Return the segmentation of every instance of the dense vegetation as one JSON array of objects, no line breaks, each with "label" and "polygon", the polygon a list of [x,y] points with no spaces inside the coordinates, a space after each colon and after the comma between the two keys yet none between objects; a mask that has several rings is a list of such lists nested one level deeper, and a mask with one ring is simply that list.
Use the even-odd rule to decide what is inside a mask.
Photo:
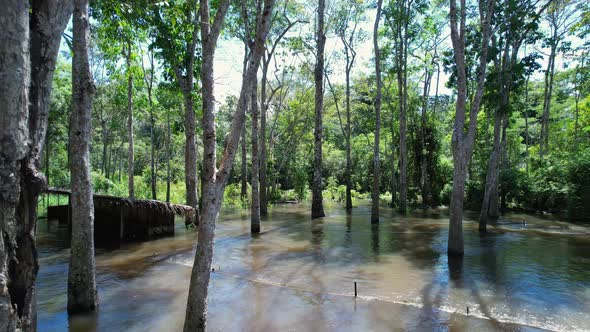
[{"label": "dense vegetation", "polygon": [[[140,20],[123,16],[121,8],[96,9],[93,33],[92,61],[97,90],[93,113],[92,160],[93,188],[97,192],[126,196],[128,191],[128,145],[127,108],[128,78],[132,79],[135,196],[185,203],[183,98],[158,43],[157,31]],[[543,107],[548,46],[552,43],[548,24],[550,7],[538,19],[524,51],[519,52],[514,70],[507,114],[505,146],[500,167],[500,203],[502,208],[566,213],[574,220],[587,220],[589,211],[582,202],[589,200],[590,172],[590,96],[587,30],[583,14],[578,12],[563,23],[552,86],[547,149],[541,157]],[[453,66],[444,7],[437,3],[412,3],[407,39],[408,55],[404,64],[407,77],[407,178],[408,204],[412,209],[449,205],[453,166],[450,149],[454,115]],[[342,79],[347,60],[368,45],[369,34],[367,22],[374,11],[370,3],[341,1],[330,3],[327,37],[335,46],[327,56],[324,123],[323,166],[324,198],[345,203],[347,126],[345,112],[350,102],[351,183],[353,200],[370,198],[374,128],[373,103],[375,92],[374,73],[358,59],[351,64],[350,99],[346,94],[346,81]],[[268,124],[264,139],[267,143],[268,194],[272,202],[310,199],[313,168],[313,75],[314,53],[310,24],[314,20],[312,8],[292,1],[280,12],[293,26],[281,39],[269,62],[266,97]],[[400,106],[396,39],[390,37],[397,27],[393,0],[384,10],[384,24],[381,31],[384,84],[381,139],[381,198],[384,203],[399,206],[399,144]],[[71,87],[70,53],[66,48],[60,56],[56,72],[50,112],[46,167],[50,186],[68,188],[67,145]],[[479,115],[475,146],[466,187],[465,208],[480,210],[494,133],[494,114],[499,93],[496,81],[498,59],[490,59],[482,111]],[[248,206],[249,195],[243,196],[241,177],[251,180],[250,165],[241,168],[239,157],[235,163],[225,196],[224,204]],[[237,99],[233,92],[219,102],[217,139],[219,149],[223,148]],[[225,29],[226,39],[240,38],[238,12]],[[197,125],[198,156],[202,155],[202,129]],[[559,10],[570,11],[582,4],[563,2]],[[131,50],[130,66],[120,58],[130,44]],[[501,53],[501,39],[491,53],[498,58]],[[273,38],[277,38],[286,26],[277,26]],[[246,142],[250,142],[250,125],[246,124]],[[119,19],[100,20],[105,14]],[[248,147],[246,160],[251,160],[251,151]]]}]

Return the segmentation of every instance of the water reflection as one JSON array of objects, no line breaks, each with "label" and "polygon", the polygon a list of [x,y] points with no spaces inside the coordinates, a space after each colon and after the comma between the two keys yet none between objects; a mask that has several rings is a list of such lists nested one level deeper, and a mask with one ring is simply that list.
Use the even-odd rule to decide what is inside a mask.
[{"label": "water reflection", "polygon": [[[459,331],[516,330],[535,328],[573,331],[590,329],[590,319],[586,314],[590,309],[590,241],[579,225],[557,234],[550,227],[564,224],[554,221],[528,219],[526,229],[512,227],[505,218],[484,236],[479,236],[476,223],[465,222],[465,255],[462,259],[446,258],[447,220],[444,212],[432,211],[402,217],[384,210],[380,224],[370,225],[368,207],[357,207],[349,216],[340,208],[326,208],[326,218],[309,221],[309,207],[304,205],[275,206],[271,217],[262,224],[263,232],[254,238],[249,234],[249,215],[236,211],[224,211],[218,225],[209,303],[209,326],[216,330],[290,330],[295,326],[301,330],[455,330]],[[40,223],[38,236],[41,268],[38,280],[39,327],[40,331],[128,331],[147,331],[178,330],[182,328],[188,283],[194,252],[195,230],[185,230],[180,221],[176,237],[125,246],[118,250],[97,250],[98,284],[101,304],[99,313],[92,319],[68,319],[65,309],[68,250],[64,240],[67,231],[58,225]],[[354,299],[354,281],[359,286],[359,298]]]}]

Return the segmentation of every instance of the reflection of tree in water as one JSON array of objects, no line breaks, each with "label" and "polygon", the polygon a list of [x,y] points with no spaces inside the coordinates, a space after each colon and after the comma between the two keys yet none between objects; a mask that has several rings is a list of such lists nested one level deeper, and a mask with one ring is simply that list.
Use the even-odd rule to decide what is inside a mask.
[{"label": "reflection of tree in water", "polygon": [[311,221],[311,242],[313,253],[314,259],[319,262],[323,262],[324,260],[322,249],[322,243],[324,239],[324,222],[321,218],[317,219]]},{"label": "reflection of tree in water", "polygon": [[380,230],[379,228],[380,224],[376,223],[377,224],[373,223],[371,225],[371,247],[374,261],[377,262],[379,261],[380,249]]},{"label": "reflection of tree in water", "polygon": [[402,255],[408,258],[408,261],[420,268],[424,269],[434,267],[440,256],[440,252],[436,251],[434,247],[436,240],[439,236],[441,231],[441,225],[432,224],[403,222],[390,223],[389,232],[389,252],[394,253],[398,252]]}]

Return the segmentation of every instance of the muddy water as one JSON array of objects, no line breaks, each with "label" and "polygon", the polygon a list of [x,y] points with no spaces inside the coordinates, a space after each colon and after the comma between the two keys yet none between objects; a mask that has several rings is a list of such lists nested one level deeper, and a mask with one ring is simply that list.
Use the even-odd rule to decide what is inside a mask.
[{"label": "muddy water", "polygon": [[[590,330],[590,228],[526,215],[508,215],[484,237],[478,236],[475,223],[465,222],[465,256],[463,261],[448,260],[446,255],[447,217],[443,211],[400,217],[387,210],[383,211],[380,225],[369,224],[370,210],[364,206],[356,209],[351,217],[338,207],[327,208],[327,217],[317,221],[309,221],[309,207],[305,205],[275,206],[269,220],[262,222],[262,234],[253,238],[249,233],[249,217],[243,212],[227,210],[223,212],[217,226],[216,247],[209,296],[209,330],[230,331],[254,330],[265,331],[351,331],[434,330],[473,331],[499,330],[522,331],[538,330],[579,331]],[[40,270],[38,280],[38,331],[176,331],[182,328],[188,283],[194,252],[195,231],[186,231],[179,220],[176,236],[113,250],[100,249],[97,253],[97,277],[100,299],[100,311],[94,316],[69,318],[65,311],[68,256],[65,229],[43,221],[39,223]],[[354,282],[357,282],[358,298],[354,298]]]}]

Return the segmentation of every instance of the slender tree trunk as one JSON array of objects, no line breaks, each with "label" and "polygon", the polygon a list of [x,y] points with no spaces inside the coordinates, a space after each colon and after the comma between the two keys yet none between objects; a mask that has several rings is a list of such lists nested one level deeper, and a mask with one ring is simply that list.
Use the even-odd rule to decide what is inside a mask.
[{"label": "slender tree trunk", "polygon": [[380,179],[381,174],[380,167],[380,143],[381,109],[382,87],[381,74],[380,53],[378,39],[379,22],[381,17],[382,0],[378,0],[377,5],[377,11],[374,24],[373,37],[373,42],[375,57],[376,92],[375,103],[375,131],[373,157],[373,174],[372,197],[371,222],[374,223],[379,223]]},{"label": "slender tree trunk", "polygon": [[322,179],[322,153],[323,119],[323,86],[324,64],[324,51],[326,39],[324,31],[324,20],[325,0],[318,0],[318,8],[317,19],[318,23],[316,40],[317,44],[317,53],[314,77],[315,83],[315,115],[314,138],[314,164],[312,188],[312,205],[311,218],[313,219],[325,216],[323,205],[323,196],[322,192],[323,188]]},{"label": "slender tree trunk", "polygon": [[166,202],[170,202],[170,192],[171,172],[170,168],[171,154],[171,134],[170,115],[170,111],[168,110],[166,111],[167,127],[167,144],[166,149],[167,147],[166,160]]},{"label": "slender tree trunk", "polygon": [[125,53],[126,58],[127,74],[127,103],[128,121],[127,125],[128,137],[128,190],[130,199],[135,197],[134,186],[134,153],[133,130],[133,106],[132,102],[133,86],[133,78],[131,72],[131,42],[127,40],[127,47]]},{"label": "slender tree trunk", "polygon": [[268,216],[268,199],[267,190],[268,186],[267,179],[267,149],[266,138],[267,114],[268,104],[271,100],[267,101],[267,76],[269,57],[268,61],[263,61],[263,67],[261,91],[261,102],[260,125],[260,131],[259,144],[260,148],[259,163],[260,195],[259,193],[260,201],[260,215],[264,216]]},{"label": "slender tree trunk", "polygon": [[395,207],[396,198],[397,194],[397,180],[395,168],[395,156],[396,154],[394,128],[394,109],[392,108],[391,131],[391,160],[392,168],[391,173],[392,171],[391,178],[391,190],[392,198],[390,204],[392,208]]},{"label": "slender tree trunk", "polygon": [[155,166],[155,151],[154,128],[155,124],[153,110],[151,99],[151,92],[150,94],[150,124],[150,147],[151,145],[150,154],[150,161],[151,181],[151,185],[152,199],[157,200],[156,188],[157,176]]},{"label": "slender tree trunk", "polygon": [[[185,173],[186,195],[186,204],[196,209],[195,211],[199,210],[197,190],[197,166],[196,143],[196,122],[194,110],[192,93],[188,91],[185,95],[185,154]],[[195,223],[199,220],[197,211],[197,216]]]},{"label": "slender tree trunk", "polygon": [[[244,127],[242,130],[241,138],[240,142],[241,146],[241,193],[240,195],[242,200],[245,200],[247,197],[247,159],[246,136],[246,125],[244,122]],[[244,47],[243,70],[243,75],[242,79],[244,79],[244,75],[246,74],[249,56],[249,49],[248,44],[244,41]]]},{"label": "slender tree trunk", "polygon": [[524,118],[525,122],[525,140],[526,162],[526,171],[528,175],[529,169],[529,164],[530,160],[529,153],[529,130],[528,115],[529,117],[528,109],[529,105],[528,94],[528,87],[530,75],[527,74],[526,80],[525,83],[525,114]]},{"label": "slender tree trunk", "polygon": [[[252,126],[251,140],[252,148],[252,177],[251,184],[252,188],[251,197],[251,233],[255,234],[260,233],[260,217],[261,213],[260,208],[260,200],[259,179],[259,148],[258,129],[259,115],[257,99],[257,80],[251,82],[251,104]],[[262,188],[263,192],[264,188]]]},{"label": "slender tree trunk", "polygon": [[556,33],[554,34],[548,62],[548,66],[545,75],[545,81],[543,105],[543,112],[541,122],[541,139],[539,151],[540,158],[543,158],[548,152],[549,146],[548,142],[549,138],[549,123],[551,103],[553,86],[556,51],[558,42]]},{"label": "slender tree trunk", "polygon": [[20,322],[14,296],[10,289],[12,280],[9,269],[11,265],[18,263],[16,256],[19,218],[17,212],[21,190],[22,171],[21,164],[27,157],[28,147],[26,143],[28,139],[27,123],[29,102],[29,89],[31,70],[30,65],[29,42],[29,1],[8,0],[3,3],[0,12],[0,21],[2,25],[0,32],[0,95],[0,229],[1,235],[0,240],[0,331],[15,331]]},{"label": "slender tree trunk", "polygon": [[245,127],[242,131],[241,146],[241,195],[240,195],[243,200],[246,199],[247,195],[247,159],[246,136],[246,130]]},{"label": "slender tree trunk", "polygon": [[346,138],[346,210],[350,213],[352,209],[352,199],[351,195],[352,187],[351,175],[352,171],[351,144],[351,106],[350,97],[351,93],[350,78],[350,74],[352,67],[352,63],[349,64],[349,57],[347,52],[346,82],[346,130],[345,134]]},{"label": "slender tree trunk", "polygon": [[94,247],[94,211],[89,157],[90,153],[92,99],[95,91],[93,80],[90,70],[88,55],[90,36],[88,9],[88,0],[74,0],[73,29],[73,46],[74,52],[72,70],[72,80],[73,106],[71,123],[72,127],[70,167],[72,192],[70,197],[72,214],[71,218],[72,222],[71,249],[68,282],[68,313],[94,311],[98,305],[98,298],[96,289]]}]

